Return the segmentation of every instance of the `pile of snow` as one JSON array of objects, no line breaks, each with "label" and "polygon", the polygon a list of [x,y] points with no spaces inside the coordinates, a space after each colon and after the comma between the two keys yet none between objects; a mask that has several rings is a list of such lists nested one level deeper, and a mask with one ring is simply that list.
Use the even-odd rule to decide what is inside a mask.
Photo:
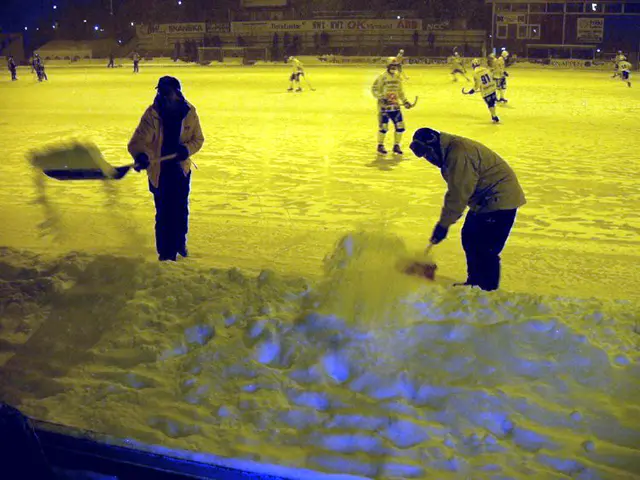
[{"label": "pile of snow", "polygon": [[157,264],[137,259],[75,254],[51,260],[7,249],[0,251],[0,389],[4,397],[34,417],[159,445],[237,459],[374,478],[489,478],[571,476],[582,479],[617,478],[640,473],[640,383],[638,305],[628,302],[555,298],[449,287],[402,275],[395,266],[407,252],[399,239],[354,234],[343,239],[326,262],[326,278],[318,285],[264,271],[254,278],[235,270],[205,270],[189,263]]}]

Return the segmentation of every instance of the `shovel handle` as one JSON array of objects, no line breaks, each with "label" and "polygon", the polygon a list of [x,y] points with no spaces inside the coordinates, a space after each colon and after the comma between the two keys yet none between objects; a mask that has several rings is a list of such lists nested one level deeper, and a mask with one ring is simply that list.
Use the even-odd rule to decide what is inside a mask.
[{"label": "shovel handle", "polygon": [[[177,155],[178,154],[170,154],[172,155],[168,155],[160,157],[159,160],[161,162],[168,160],[174,159]],[[135,166],[135,163],[132,163],[132,164],[125,165],[131,168]]]},{"label": "shovel handle", "polygon": [[427,247],[425,251],[425,255],[429,255],[431,251],[435,245],[434,243],[430,243],[428,247]]}]

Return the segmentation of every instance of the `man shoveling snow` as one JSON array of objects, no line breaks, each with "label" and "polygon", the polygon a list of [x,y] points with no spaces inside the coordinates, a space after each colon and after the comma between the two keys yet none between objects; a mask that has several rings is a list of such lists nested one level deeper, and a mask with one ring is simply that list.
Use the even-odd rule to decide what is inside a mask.
[{"label": "man shoveling snow", "polygon": [[500,278],[500,256],[515,220],[517,209],[526,203],[525,196],[514,171],[498,154],[476,141],[427,128],[422,128],[415,131],[410,148],[417,157],[425,158],[439,169],[448,186],[444,201],[441,216],[432,233],[431,245],[440,244],[446,237],[449,229],[462,215],[468,205],[470,210],[466,217],[462,232],[462,245],[467,259],[467,279],[464,285],[477,286],[484,290],[497,290]]}]

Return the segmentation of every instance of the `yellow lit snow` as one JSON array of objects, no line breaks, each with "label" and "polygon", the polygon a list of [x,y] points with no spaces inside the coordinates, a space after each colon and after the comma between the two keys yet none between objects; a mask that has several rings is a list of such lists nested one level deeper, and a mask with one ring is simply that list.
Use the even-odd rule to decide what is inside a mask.
[{"label": "yellow lit snow", "polygon": [[[462,95],[445,68],[408,67],[407,96],[421,96],[417,108],[406,113],[405,159],[376,158],[376,110],[369,89],[380,68],[313,66],[307,72],[317,92],[287,93],[289,66],[202,68],[143,67],[135,77],[129,69],[49,68],[49,82],[38,84],[21,68],[18,82],[0,79],[0,248],[0,396],[34,417],[162,446],[293,467],[374,478],[553,478],[563,475],[585,478],[630,478],[640,472],[639,367],[640,253],[640,95],[605,72],[512,68],[506,105],[498,108],[502,123],[494,126],[482,98]],[[437,169],[409,152],[410,133],[425,125],[478,140],[504,156],[517,173],[527,195],[504,253],[502,291],[488,294],[475,289],[457,289],[398,274],[396,260],[425,247],[440,211],[445,185]],[[166,73],[180,78],[187,99],[198,109],[206,140],[193,175],[189,243],[191,258],[168,266],[155,261],[152,200],[145,176],[132,172],[120,181],[60,182],[44,178],[28,164],[30,150],[77,139],[95,141],[110,164],[127,165],[126,144],[145,108],[152,102],[157,79]],[[459,223],[434,251],[440,278],[465,280]]]}]

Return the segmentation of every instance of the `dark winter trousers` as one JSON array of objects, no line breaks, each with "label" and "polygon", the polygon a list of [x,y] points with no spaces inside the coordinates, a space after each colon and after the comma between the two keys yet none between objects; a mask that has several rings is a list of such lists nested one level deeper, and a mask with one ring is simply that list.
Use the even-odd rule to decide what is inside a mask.
[{"label": "dark winter trousers", "polygon": [[467,214],[462,231],[462,243],[467,259],[467,283],[489,291],[498,289],[500,278],[500,254],[504,247],[515,220],[517,209],[512,210],[503,210],[482,214],[471,212]]},{"label": "dark winter trousers", "polygon": [[17,70],[14,68],[12,68],[11,70],[10,68],[11,76],[12,81],[16,81],[17,79]]},{"label": "dark winter trousers", "polygon": [[175,260],[178,253],[186,251],[186,239],[188,228],[190,181],[191,173],[185,176],[179,164],[171,164],[163,165],[158,188],[150,184],[149,189],[153,193],[156,212],[155,223],[156,247],[160,260]]}]

